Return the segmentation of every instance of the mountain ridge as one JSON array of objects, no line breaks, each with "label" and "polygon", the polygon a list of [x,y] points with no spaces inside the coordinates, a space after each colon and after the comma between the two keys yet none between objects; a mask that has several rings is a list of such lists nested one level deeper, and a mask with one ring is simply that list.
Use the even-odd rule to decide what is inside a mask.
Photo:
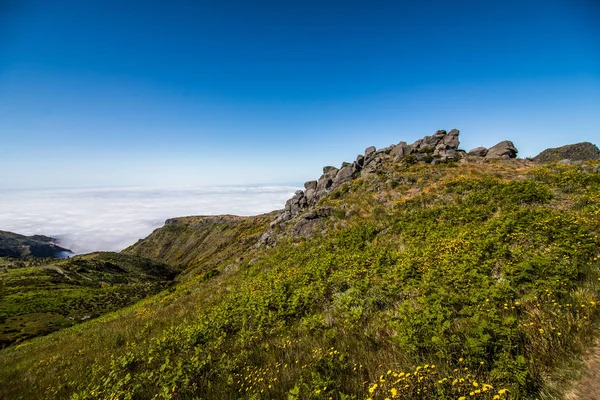
[{"label": "mountain ridge", "polygon": [[[543,164],[517,159],[514,144],[505,141],[492,148],[469,153],[458,150],[444,161],[439,154],[459,147],[442,134],[419,143],[422,152],[403,154],[409,146],[399,145],[384,151],[368,148],[354,163],[324,168],[322,177],[291,198],[284,209],[253,217],[215,216],[174,218],[125,252],[173,262],[182,273],[174,287],[119,311],[0,352],[0,390],[9,398],[78,398],[264,399],[453,398],[501,399],[514,398],[559,398],[567,389],[581,363],[579,356],[593,344],[600,320],[600,164],[592,161],[574,165]],[[85,381],[77,371],[87,370]],[[391,151],[402,148],[401,157]]]}]

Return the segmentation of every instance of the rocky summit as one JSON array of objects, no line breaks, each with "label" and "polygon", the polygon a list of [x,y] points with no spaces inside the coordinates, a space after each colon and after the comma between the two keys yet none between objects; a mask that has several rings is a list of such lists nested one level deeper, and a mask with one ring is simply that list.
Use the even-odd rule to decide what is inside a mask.
[{"label": "rocky summit", "polygon": [[[481,147],[472,150],[468,153],[459,149],[459,129],[453,129],[448,132],[444,130],[438,130],[432,135],[423,137],[410,145],[403,141],[378,150],[374,146],[370,146],[365,149],[364,154],[359,154],[354,162],[345,162],[338,168],[331,166],[323,166],[323,173],[318,180],[308,181],[303,185],[305,189],[296,191],[295,195],[286,202],[284,210],[280,211],[269,227],[273,228],[281,223],[292,220],[329,193],[342,185],[359,177],[366,177],[381,170],[383,161],[403,162],[425,164],[437,164],[443,162],[464,160],[468,158],[495,159],[507,159],[516,157],[518,150],[511,141],[505,140],[488,149]],[[320,217],[327,216],[329,210],[320,210],[306,215],[296,225],[294,231],[299,234],[305,232],[315,225]],[[272,231],[266,231],[258,245],[272,245],[274,237]]]}]

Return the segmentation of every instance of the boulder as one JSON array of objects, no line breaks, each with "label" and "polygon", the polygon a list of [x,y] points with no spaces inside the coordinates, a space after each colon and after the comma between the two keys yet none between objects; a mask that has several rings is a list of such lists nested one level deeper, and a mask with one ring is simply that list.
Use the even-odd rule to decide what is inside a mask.
[{"label": "boulder", "polygon": [[410,150],[407,144],[408,143],[401,141],[398,145],[394,146],[391,152],[392,156],[398,156],[403,157],[409,154]]},{"label": "boulder", "polygon": [[376,149],[374,146],[370,146],[365,149],[364,156],[367,157],[372,154],[375,153]]},{"label": "boulder", "polygon": [[371,159],[367,164],[366,162],[361,172],[361,176],[366,176],[374,173],[380,168],[382,164],[382,160],[378,157]]},{"label": "boulder", "polygon": [[[446,130],[438,130],[435,134],[430,136],[426,136],[422,139],[418,140],[411,145],[411,153],[430,153],[434,152],[439,143],[445,139],[446,135]],[[458,135],[456,132],[456,136]]]},{"label": "boulder", "polygon": [[316,190],[316,194],[318,198],[322,197],[331,187],[333,183],[333,180],[329,177],[325,175],[322,175],[318,181]]},{"label": "boulder", "polygon": [[446,148],[451,148],[457,150],[459,145],[459,141],[458,137],[460,132],[456,129],[452,129],[447,135],[443,137],[442,142],[448,147]]},{"label": "boulder", "polygon": [[364,164],[365,157],[364,156],[359,154],[356,159],[356,161],[355,161],[358,166],[362,167]]},{"label": "boulder", "polygon": [[316,190],[316,184],[314,190],[313,188],[306,190],[305,195],[305,196],[310,205],[315,198]]},{"label": "boulder", "polygon": [[488,149],[484,147],[476,147],[468,152],[469,157],[470,156],[485,157],[488,151]]},{"label": "boulder", "polygon": [[457,151],[459,144],[459,138],[458,140],[459,132],[457,129],[453,129],[447,135],[441,136],[437,136],[442,138],[437,143],[433,152],[433,156],[441,158],[443,160],[452,160],[457,158]]},{"label": "boulder", "polygon": [[505,140],[488,149],[488,151],[485,157],[488,158],[516,158],[518,151],[517,149],[511,141],[507,141]]},{"label": "boulder", "polygon": [[317,185],[317,181],[315,180],[311,181],[308,181],[304,183],[305,190],[316,189]]},{"label": "boulder", "polygon": [[299,236],[304,236],[308,235],[312,233],[313,229],[318,222],[325,219],[333,214],[333,209],[329,208],[321,208],[323,209],[314,210],[303,215],[300,220],[296,223],[292,229],[292,236],[296,237]]},{"label": "boulder", "polygon": [[420,147],[424,140],[425,139],[419,139],[409,146],[410,148],[410,153],[413,154],[418,152]]},{"label": "boulder", "polygon": [[332,179],[333,179],[339,170],[338,168],[331,166],[326,166],[324,167],[323,168],[323,175],[324,175]]},{"label": "boulder", "polygon": [[340,169],[333,180],[333,185],[332,183],[333,188],[334,188],[338,187],[344,183],[349,181],[352,180],[353,174],[353,166],[352,164],[348,164]]}]

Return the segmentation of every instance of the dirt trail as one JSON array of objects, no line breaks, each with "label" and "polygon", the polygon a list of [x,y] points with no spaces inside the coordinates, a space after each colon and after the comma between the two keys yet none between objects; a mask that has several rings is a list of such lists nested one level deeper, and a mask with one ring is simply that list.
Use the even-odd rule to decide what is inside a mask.
[{"label": "dirt trail", "polygon": [[580,379],[573,383],[572,389],[565,394],[565,400],[600,400],[600,342],[597,342],[596,346],[586,358],[585,363],[585,369]]}]

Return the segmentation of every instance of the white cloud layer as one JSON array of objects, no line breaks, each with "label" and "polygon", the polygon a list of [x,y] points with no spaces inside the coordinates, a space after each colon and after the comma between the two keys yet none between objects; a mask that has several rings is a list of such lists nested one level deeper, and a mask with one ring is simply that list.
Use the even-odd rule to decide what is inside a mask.
[{"label": "white cloud layer", "polygon": [[224,186],[218,187],[178,188],[172,189],[146,188],[103,188],[23,190],[0,190],[0,229],[26,235],[43,234],[59,239],[61,245],[79,254],[95,251],[119,251],[145,237],[162,225],[167,218],[195,215],[214,215],[221,214],[254,215],[282,208],[286,199],[290,198],[298,187],[292,186]]}]

